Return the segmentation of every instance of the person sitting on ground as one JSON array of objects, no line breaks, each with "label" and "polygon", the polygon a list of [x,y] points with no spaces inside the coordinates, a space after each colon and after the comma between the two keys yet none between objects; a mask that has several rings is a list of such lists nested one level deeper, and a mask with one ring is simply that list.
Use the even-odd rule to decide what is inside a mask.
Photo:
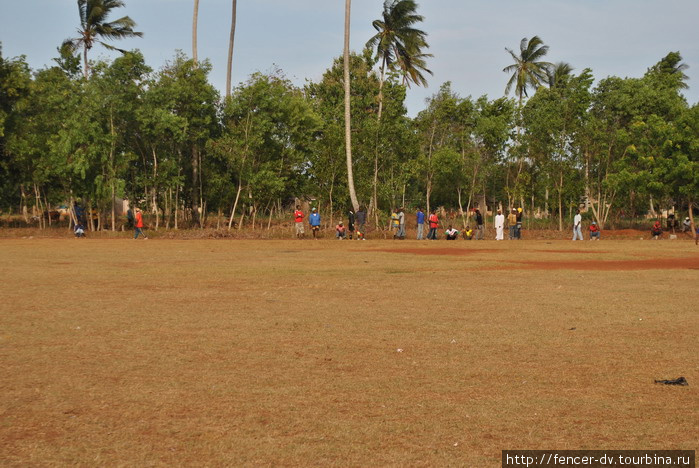
[{"label": "person sitting on ground", "polygon": [[601,233],[599,228],[596,222],[593,221],[589,227],[589,230],[590,240],[600,240]]},{"label": "person sitting on ground", "polygon": [[445,231],[446,239],[447,240],[456,240],[458,236],[459,232],[459,231],[455,229],[450,225],[449,224],[449,228]]},{"label": "person sitting on ground", "polygon": [[471,226],[466,226],[465,230],[463,231],[463,235],[465,240],[472,240],[473,238],[473,229],[469,227]]},{"label": "person sitting on ground", "polygon": [[691,232],[691,222],[689,217],[686,217],[682,225],[682,231],[683,233],[687,232]]},{"label": "person sitting on ground", "polygon": [[339,223],[336,227],[336,238],[342,240],[344,240],[346,236],[346,229],[343,224],[343,222],[339,222]]},{"label": "person sitting on ground", "polygon": [[651,234],[653,239],[656,240],[660,239],[662,236],[663,230],[662,232],[662,227],[660,221],[655,221],[654,225],[651,228]]},{"label": "person sitting on ground", "polygon": [[74,227],[74,234],[76,238],[78,238],[85,237],[85,230],[83,225],[79,221]]}]

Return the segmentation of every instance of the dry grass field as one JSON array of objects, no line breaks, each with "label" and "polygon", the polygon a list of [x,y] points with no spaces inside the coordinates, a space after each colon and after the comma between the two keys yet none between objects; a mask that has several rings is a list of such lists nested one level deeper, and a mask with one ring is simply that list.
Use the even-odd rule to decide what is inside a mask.
[{"label": "dry grass field", "polygon": [[[0,244],[0,466],[500,466],[502,449],[699,449],[699,249],[690,241],[526,241],[518,242],[316,241],[64,239],[1,239]],[[686,376],[689,387],[654,385],[654,380]]]}]

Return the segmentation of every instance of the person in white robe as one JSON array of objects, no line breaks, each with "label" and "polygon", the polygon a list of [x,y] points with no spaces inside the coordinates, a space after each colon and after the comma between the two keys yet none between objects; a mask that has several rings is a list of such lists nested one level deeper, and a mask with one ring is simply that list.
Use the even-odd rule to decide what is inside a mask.
[{"label": "person in white robe", "polygon": [[501,210],[498,210],[495,219],[494,224],[496,231],[496,240],[504,240],[504,230],[505,216],[503,215]]}]

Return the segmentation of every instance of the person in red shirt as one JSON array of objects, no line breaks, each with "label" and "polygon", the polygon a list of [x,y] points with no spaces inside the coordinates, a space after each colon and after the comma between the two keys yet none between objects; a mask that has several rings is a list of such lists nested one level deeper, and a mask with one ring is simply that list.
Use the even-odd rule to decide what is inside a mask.
[{"label": "person in red shirt", "polygon": [[336,227],[336,238],[340,240],[344,240],[346,237],[346,229],[344,226],[342,220]]},{"label": "person in red shirt", "polygon": [[294,212],[295,230],[296,237],[299,238],[304,237],[304,228],[303,224],[304,214],[301,210],[298,204]]},{"label": "person in red shirt", "polygon": [[135,225],[135,229],[134,240],[137,239],[139,235],[143,235],[144,239],[148,239],[146,235],[143,231],[144,224],[143,221],[142,213],[140,208],[136,208]]},{"label": "person in red shirt", "polygon": [[431,210],[430,216],[428,217],[429,227],[430,228],[428,234],[427,239],[436,240],[437,236],[436,232],[439,225],[439,221],[437,216],[434,210]]},{"label": "person in red shirt", "polygon": [[601,236],[600,230],[597,224],[593,221],[589,227],[590,234],[590,240],[600,240],[600,236]]}]

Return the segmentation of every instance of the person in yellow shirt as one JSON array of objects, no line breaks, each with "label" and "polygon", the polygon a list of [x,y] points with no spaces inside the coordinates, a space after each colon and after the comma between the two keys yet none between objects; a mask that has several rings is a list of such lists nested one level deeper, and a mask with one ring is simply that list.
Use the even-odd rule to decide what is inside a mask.
[{"label": "person in yellow shirt", "polygon": [[473,229],[469,227],[471,226],[466,226],[465,230],[463,231],[463,235],[465,240],[472,240],[473,238]]},{"label": "person in yellow shirt", "polygon": [[397,237],[400,225],[400,219],[398,209],[395,209],[391,215],[391,229],[393,232],[393,236],[394,240]]},{"label": "person in yellow shirt", "polygon": [[509,240],[514,240],[516,237],[517,212],[517,210],[513,208],[507,218],[509,230]]}]

